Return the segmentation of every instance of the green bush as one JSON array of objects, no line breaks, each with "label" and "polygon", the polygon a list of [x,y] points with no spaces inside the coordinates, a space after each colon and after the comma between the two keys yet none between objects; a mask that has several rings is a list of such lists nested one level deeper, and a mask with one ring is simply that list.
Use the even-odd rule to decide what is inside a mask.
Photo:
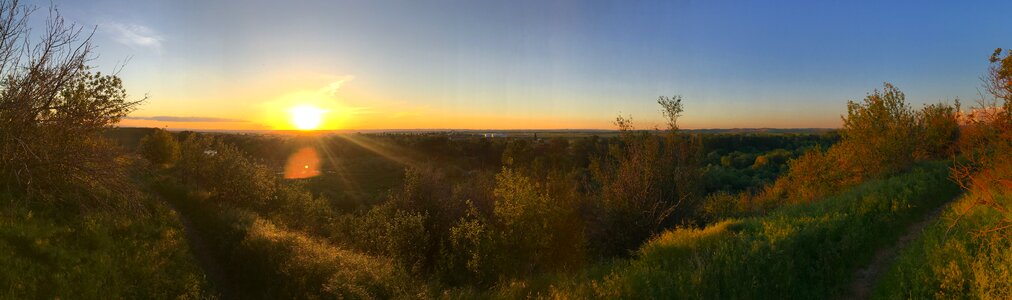
[{"label": "green bush", "polygon": [[180,147],[174,136],[166,130],[160,129],[156,129],[140,140],[140,151],[143,157],[155,165],[170,166],[178,160],[180,155]]},{"label": "green bush", "polygon": [[720,191],[707,196],[702,205],[702,214],[704,215],[705,219],[713,223],[729,218],[735,217],[741,212],[746,210],[741,207],[740,196],[726,192]]},{"label": "green bush", "polygon": [[809,151],[800,157],[789,162],[788,172],[760,194],[757,201],[770,204],[807,202],[827,196],[870,179],[878,178],[904,171],[920,160],[945,158],[950,153],[959,130],[954,108],[943,104],[930,105],[919,111],[912,110],[906,102],[905,95],[891,84],[885,83],[883,90],[875,90],[861,101],[848,101],[848,113],[843,119],[844,125],[840,131],[841,141],[824,151],[818,148]]}]

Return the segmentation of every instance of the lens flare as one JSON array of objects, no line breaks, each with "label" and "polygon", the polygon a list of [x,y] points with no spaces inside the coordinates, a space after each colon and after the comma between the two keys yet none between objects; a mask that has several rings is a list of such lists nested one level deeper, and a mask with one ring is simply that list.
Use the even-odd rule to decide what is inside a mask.
[{"label": "lens flare", "polygon": [[293,179],[308,178],[318,176],[320,173],[320,158],[316,150],[311,147],[304,147],[292,154],[287,161],[284,172],[284,178]]}]

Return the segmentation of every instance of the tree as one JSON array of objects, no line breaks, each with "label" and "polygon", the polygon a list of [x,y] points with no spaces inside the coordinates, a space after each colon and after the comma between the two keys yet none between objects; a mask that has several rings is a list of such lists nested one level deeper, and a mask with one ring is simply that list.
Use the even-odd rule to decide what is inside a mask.
[{"label": "tree", "polygon": [[173,135],[166,130],[156,128],[153,132],[141,139],[140,144],[140,150],[142,155],[152,163],[164,166],[170,166],[178,160],[180,155],[180,145]]},{"label": "tree", "polygon": [[990,64],[988,71],[982,79],[984,82],[983,86],[987,92],[997,99],[1003,99],[1006,110],[1006,114],[1012,100],[1012,49],[1006,50],[1006,55],[1002,58],[1002,48],[997,48],[992,54],[989,60]]},{"label": "tree", "polygon": [[[871,178],[901,171],[908,168],[920,157],[916,154],[929,147],[937,151],[943,151],[945,139],[951,139],[952,128],[945,118],[955,117],[944,105],[930,106],[920,114],[914,111],[905,101],[905,95],[891,84],[885,82],[883,90],[875,90],[861,101],[847,101],[847,115],[843,117],[844,125],[840,132],[842,141],[826,150],[814,149],[789,162],[789,171],[760,194],[756,201],[766,206],[775,206],[785,202],[794,203],[811,201],[831,194]],[[934,141],[925,142],[924,138],[929,131]],[[930,130],[925,129],[923,123],[930,123]]]},{"label": "tree", "polygon": [[677,121],[683,111],[682,98],[679,94],[671,97],[664,96],[660,96],[657,101],[662,107],[662,112],[667,121],[668,129],[672,131],[677,131],[678,129]]},{"label": "tree", "polygon": [[117,122],[142,101],[129,101],[118,76],[93,73],[87,63],[93,58],[90,37],[80,27],[66,22],[55,9],[50,9],[50,17],[40,39],[35,41],[33,32],[27,27],[29,15],[36,9],[20,4],[15,0],[0,0],[0,179],[7,190],[47,199],[68,198],[70,194],[79,194],[93,200],[128,192],[129,182],[118,152],[98,134]]},{"label": "tree", "polygon": [[847,149],[844,161],[855,176],[862,178],[899,171],[908,168],[914,161],[913,154],[917,147],[917,115],[906,102],[904,93],[889,83],[885,83],[882,91],[875,90],[860,102],[848,101],[848,114],[843,118],[844,124],[841,133],[841,143],[837,146]]}]

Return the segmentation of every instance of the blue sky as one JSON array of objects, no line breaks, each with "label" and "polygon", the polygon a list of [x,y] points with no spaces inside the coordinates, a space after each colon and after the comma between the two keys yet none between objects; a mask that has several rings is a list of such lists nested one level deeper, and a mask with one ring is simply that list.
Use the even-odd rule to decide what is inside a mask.
[{"label": "blue sky", "polygon": [[887,80],[901,89],[913,105],[959,98],[969,103],[977,98],[978,78],[986,69],[987,58],[995,47],[1012,47],[1011,2],[838,1],[382,1],[97,1],[53,1],[69,19],[85,26],[99,26],[95,41],[100,56],[94,64],[107,71],[130,58],[121,74],[131,94],[151,98],[134,116],[141,119],[159,116],[245,122],[166,122],[153,125],[176,127],[284,127],[272,114],[307,97],[334,112],[333,128],[609,128],[617,113],[631,115],[639,128],[661,124],[656,96],[679,94],[685,98],[685,128],[770,127],[837,127],[847,100],[858,100]]}]

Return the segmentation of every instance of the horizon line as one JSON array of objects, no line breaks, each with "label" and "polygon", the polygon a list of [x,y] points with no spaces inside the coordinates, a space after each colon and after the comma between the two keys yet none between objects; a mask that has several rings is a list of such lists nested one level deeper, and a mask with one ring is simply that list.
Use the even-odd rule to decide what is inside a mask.
[{"label": "horizon line", "polygon": [[[378,129],[339,129],[317,130],[277,129],[209,129],[181,128],[130,126],[115,126],[114,128],[128,128],[151,129],[155,128],[178,132],[184,131],[205,132],[317,132],[331,133],[336,132],[436,132],[459,131],[540,131],[544,132],[559,131],[592,131],[615,132],[621,131],[617,129],[573,128],[513,128],[509,129],[455,128],[420,128],[408,129],[400,128]],[[709,128],[679,128],[679,130],[695,131],[718,130],[830,130],[837,130],[841,127],[726,127],[722,128],[718,127],[711,127]],[[654,129],[633,129],[633,131],[665,131],[666,129],[652,128]]]}]

